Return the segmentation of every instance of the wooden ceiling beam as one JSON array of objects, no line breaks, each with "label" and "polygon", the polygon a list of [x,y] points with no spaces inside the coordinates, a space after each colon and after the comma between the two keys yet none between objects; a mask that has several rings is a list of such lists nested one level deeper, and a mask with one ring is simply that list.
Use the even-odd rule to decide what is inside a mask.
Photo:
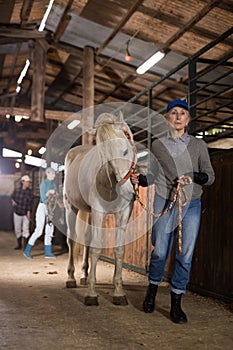
[{"label": "wooden ceiling beam", "polygon": [[[29,140],[34,139],[38,140],[39,139],[48,139],[49,135],[48,131],[40,132],[41,133],[29,131],[19,131],[21,132],[17,132],[16,137],[18,139],[24,139]],[[0,132],[0,136],[1,138],[5,138],[9,137],[9,132],[7,131],[2,131],[4,132]]]},{"label": "wooden ceiling beam", "polygon": [[[52,120],[63,121],[69,118],[75,114],[73,112],[56,110],[45,110],[45,119]],[[19,115],[31,117],[31,110],[30,108],[14,107],[0,107],[0,115],[5,116],[6,114],[15,115]]]},{"label": "wooden ceiling beam", "polygon": [[[12,14],[15,4],[15,0],[10,0],[8,1],[2,1],[1,4],[0,19],[0,23],[7,24],[9,23],[11,18]],[[0,60],[0,72],[2,72],[3,71],[5,55],[1,55]],[[1,34],[1,30],[0,28],[0,32]]]},{"label": "wooden ceiling beam", "polygon": [[[50,46],[65,52],[74,56],[76,56],[82,59],[83,51],[82,49],[73,46],[69,44],[59,43],[54,43]],[[117,59],[112,59],[110,63],[109,61],[109,66],[114,69],[122,71],[127,74],[133,75],[137,77],[137,75],[135,72],[135,67],[128,64],[124,62],[116,60]],[[96,61],[95,69],[97,74],[102,70],[103,66],[107,65],[109,58],[103,55],[98,56],[98,61]],[[150,72],[150,76],[154,78],[151,80],[158,79],[158,75]],[[76,79],[78,78],[77,76]]]},{"label": "wooden ceiling beam", "polygon": [[[53,104],[56,104],[61,98],[75,81],[75,80],[82,70],[82,67],[80,67],[80,63],[77,57],[78,56],[70,55],[67,60],[63,67],[59,73],[56,77],[51,85],[47,91],[47,95],[54,98],[53,99]],[[61,83],[62,85],[62,93],[61,90]]]},{"label": "wooden ceiling beam", "polygon": [[38,30],[34,29],[33,30],[29,29],[25,29],[21,28],[17,25],[18,26],[12,25],[0,25],[0,37],[7,38],[22,39],[26,40],[33,39],[41,39],[46,38],[47,34],[47,32],[46,31],[40,32]]},{"label": "wooden ceiling beam", "polygon": [[7,38],[1,37],[1,31],[0,34],[0,43],[1,47],[3,45],[15,44],[23,42],[25,42],[25,39],[21,38],[17,38],[11,37],[13,38]]},{"label": "wooden ceiling beam", "polygon": [[55,49],[66,52],[67,54],[71,54],[80,58],[84,57],[83,56],[83,49],[76,47],[70,44],[64,43],[58,42],[60,43],[52,42],[50,46],[51,49]]},{"label": "wooden ceiling beam", "polygon": [[54,42],[58,42],[65,31],[72,17],[68,13],[70,10],[74,0],[69,0],[63,13],[61,17],[55,32],[54,35]]},{"label": "wooden ceiling beam", "polygon": [[6,1],[1,1],[0,21],[0,23],[9,23],[11,18],[12,14],[15,4],[16,1],[14,0],[10,0]]},{"label": "wooden ceiling beam", "polygon": [[226,11],[232,12],[232,0],[222,0],[217,6],[217,7]]},{"label": "wooden ceiling beam", "polygon": [[105,41],[98,49],[96,52],[97,57],[112,40],[119,32],[123,27],[129,19],[141,4],[142,4],[143,0],[136,0],[136,2],[134,3],[126,14],[115,28],[108,38]]},{"label": "wooden ceiling beam", "polygon": [[[131,66],[126,63],[114,60],[113,61],[112,59],[111,64],[112,69],[120,70],[124,69],[123,70],[127,76],[119,81],[118,83],[109,81],[111,83],[115,85],[115,87],[108,93],[102,91],[102,92],[105,96],[97,103],[100,103],[104,101],[114,94],[119,88],[125,84],[131,79],[132,75],[135,75],[135,79],[137,76],[135,73],[135,68]],[[74,47],[72,45],[62,44],[56,44],[52,46],[54,46],[58,49],[63,50],[66,52],[72,53],[72,55],[76,56],[76,55],[80,56],[82,50]],[[169,80],[168,85],[172,84],[173,87],[177,86],[181,90],[185,92],[187,91],[187,87],[181,83],[180,82],[176,82],[170,79]],[[98,63],[100,67],[100,71],[102,69],[101,65],[105,66],[105,61],[107,61],[107,57],[106,59],[105,56],[100,56],[99,55],[97,65]],[[61,92],[57,97],[56,95],[56,101],[57,101],[67,92],[63,91],[65,92]],[[159,77],[155,74],[151,73],[149,74],[153,76],[157,79]],[[97,75],[99,71],[97,68]],[[74,82],[73,80],[72,85]]]},{"label": "wooden ceiling beam", "polygon": [[31,11],[34,1],[35,0],[24,0],[20,13],[20,17],[21,21],[20,25],[22,29],[23,28],[27,25],[28,21]]},{"label": "wooden ceiling beam", "polygon": [[[151,8],[142,5],[139,7],[139,11],[148,16],[160,20],[165,23],[176,27],[180,29],[180,31],[183,27],[185,23],[179,18],[166,14],[165,14],[158,10],[155,14],[154,12],[155,11]],[[215,40],[218,36],[219,35],[204,28],[202,28],[198,26],[194,26],[189,30],[193,33],[199,36],[204,37],[211,40],[211,41]],[[224,44],[231,46],[233,46],[233,41],[229,38],[224,40]],[[219,3],[215,6],[222,7]],[[122,30],[127,34],[129,34],[128,31]],[[140,38],[140,32],[136,37]],[[130,35],[132,34],[131,32]]]},{"label": "wooden ceiling beam", "polygon": [[[22,45],[21,43],[18,43],[16,49],[15,55],[14,56],[14,60],[12,65],[10,69],[10,71],[7,87],[7,91],[9,91],[9,89],[11,86],[13,79],[15,78],[14,75],[15,68],[17,64],[17,60],[21,49]],[[16,80],[14,84],[16,87]]]},{"label": "wooden ceiling beam", "polygon": [[33,69],[32,86],[31,109],[31,119],[35,121],[44,122],[44,108],[45,86],[45,78],[46,56],[46,47],[45,49],[46,44],[42,40],[34,42],[34,47],[32,51],[32,61]]},{"label": "wooden ceiling beam", "polygon": [[211,9],[215,7],[221,0],[212,0],[197,13],[192,19],[182,26],[182,28],[181,28],[160,47],[161,50],[165,50],[169,49],[171,45],[179,39],[185,33],[189,30],[198,22],[209,12],[211,11]]}]

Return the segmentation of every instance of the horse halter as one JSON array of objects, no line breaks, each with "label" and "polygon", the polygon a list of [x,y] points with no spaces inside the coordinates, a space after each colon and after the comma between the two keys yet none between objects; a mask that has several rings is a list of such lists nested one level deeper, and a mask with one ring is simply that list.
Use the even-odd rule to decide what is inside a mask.
[{"label": "horse halter", "polygon": [[131,137],[130,133],[126,130],[123,129],[123,131],[127,138],[133,150],[133,157],[131,165],[129,170],[125,176],[124,175],[123,179],[118,182],[118,185],[121,186],[130,178],[133,173],[135,169],[136,150],[136,148]]},{"label": "horse halter", "polygon": [[[130,178],[133,173],[135,169],[135,165],[136,155],[137,154],[135,145],[134,144],[130,134],[127,130],[123,129],[122,130],[123,132],[127,138],[133,150],[133,157],[131,165],[129,170],[125,176],[117,183],[120,187],[121,186]],[[96,126],[97,128],[100,127],[105,124],[113,124],[115,123],[111,120],[107,120],[102,123]]]}]

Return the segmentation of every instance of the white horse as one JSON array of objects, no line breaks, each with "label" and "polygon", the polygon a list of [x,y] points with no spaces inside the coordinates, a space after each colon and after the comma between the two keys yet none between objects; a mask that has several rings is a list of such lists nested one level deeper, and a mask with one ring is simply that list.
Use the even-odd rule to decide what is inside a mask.
[{"label": "white horse", "polygon": [[98,118],[95,124],[96,140],[96,146],[78,146],[70,150],[66,156],[65,165],[64,194],[64,200],[66,211],[66,217],[68,229],[67,234],[67,241],[69,249],[68,279],[66,283],[67,288],[76,287],[76,281],[74,275],[74,250],[75,242],[82,243],[85,247],[84,252],[85,270],[88,266],[87,255],[87,246],[89,247],[90,261],[90,271],[88,277],[88,285],[85,305],[98,305],[98,298],[95,287],[96,281],[96,267],[102,248],[110,246],[112,238],[112,229],[103,229],[102,225],[105,216],[109,213],[115,214],[114,243],[115,267],[113,282],[114,284],[113,303],[117,305],[127,305],[127,301],[122,284],[122,266],[125,247],[125,230],[132,211],[134,198],[134,190],[130,180],[130,176],[134,168],[136,159],[136,152],[131,131],[121,115],[116,116],[108,113],[103,113]]}]

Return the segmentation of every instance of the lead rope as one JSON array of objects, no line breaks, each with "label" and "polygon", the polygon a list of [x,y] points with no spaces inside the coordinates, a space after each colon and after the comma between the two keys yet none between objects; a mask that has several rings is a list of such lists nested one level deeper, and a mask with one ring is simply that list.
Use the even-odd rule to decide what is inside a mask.
[{"label": "lead rope", "polygon": [[47,200],[46,203],[48,214],[46,217],[46,223],[50,225],[51,227],[54,215],[54,213],[57,203],[57,194],[55,193],[54,195],[50,195]]},{"label": "lead rope", "polygon": [[[165,215],[171,210],[177,200],[178,204],[178,218],[179,222],[178,227],[178,246],[179,254],[182,255],[182,207],[186,205],[188,201],[188,197],[187,193],[183,187],[180,183],[178,183],[175,192],[173,199],[168,207],[163,211],[159,213],[155,213],[149,210],[145,205],[140,198],[139,193],[139,186],[137,183],[135,186],[135,192],[136,198],[139,203],[143,209],[147,211],[148,213],[154,217],[160,217]],[[185,202],[183,204],[182,201],[182,194],[183,194],[185,198]]]}]

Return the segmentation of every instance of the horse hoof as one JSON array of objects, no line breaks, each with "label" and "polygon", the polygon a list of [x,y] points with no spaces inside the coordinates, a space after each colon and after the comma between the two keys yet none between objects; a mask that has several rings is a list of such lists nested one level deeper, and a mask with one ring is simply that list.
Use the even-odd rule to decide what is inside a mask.
[{"label": "horse hoof", "polygon": [[123,306],[128,305],[128,302],[126,296],[114,296],[113,299],[113,304],[115,305],[119,305]]},{"label": "horse hoof", "polygon": [[98,298],[96,297],[86,296],[84,301],[84,305],[89,306],[97,306],[99,305],[98,300]]},{"label": "horse hoof", "polygon": [[66,288],[77,288],[77,285],[75,280],[70,280],[66,281]]},{"label": "horse hoof", "polygon": [[82,277],[81,279],[80,277],[80,285],[87,285],[87,278],[86,277]]}]

